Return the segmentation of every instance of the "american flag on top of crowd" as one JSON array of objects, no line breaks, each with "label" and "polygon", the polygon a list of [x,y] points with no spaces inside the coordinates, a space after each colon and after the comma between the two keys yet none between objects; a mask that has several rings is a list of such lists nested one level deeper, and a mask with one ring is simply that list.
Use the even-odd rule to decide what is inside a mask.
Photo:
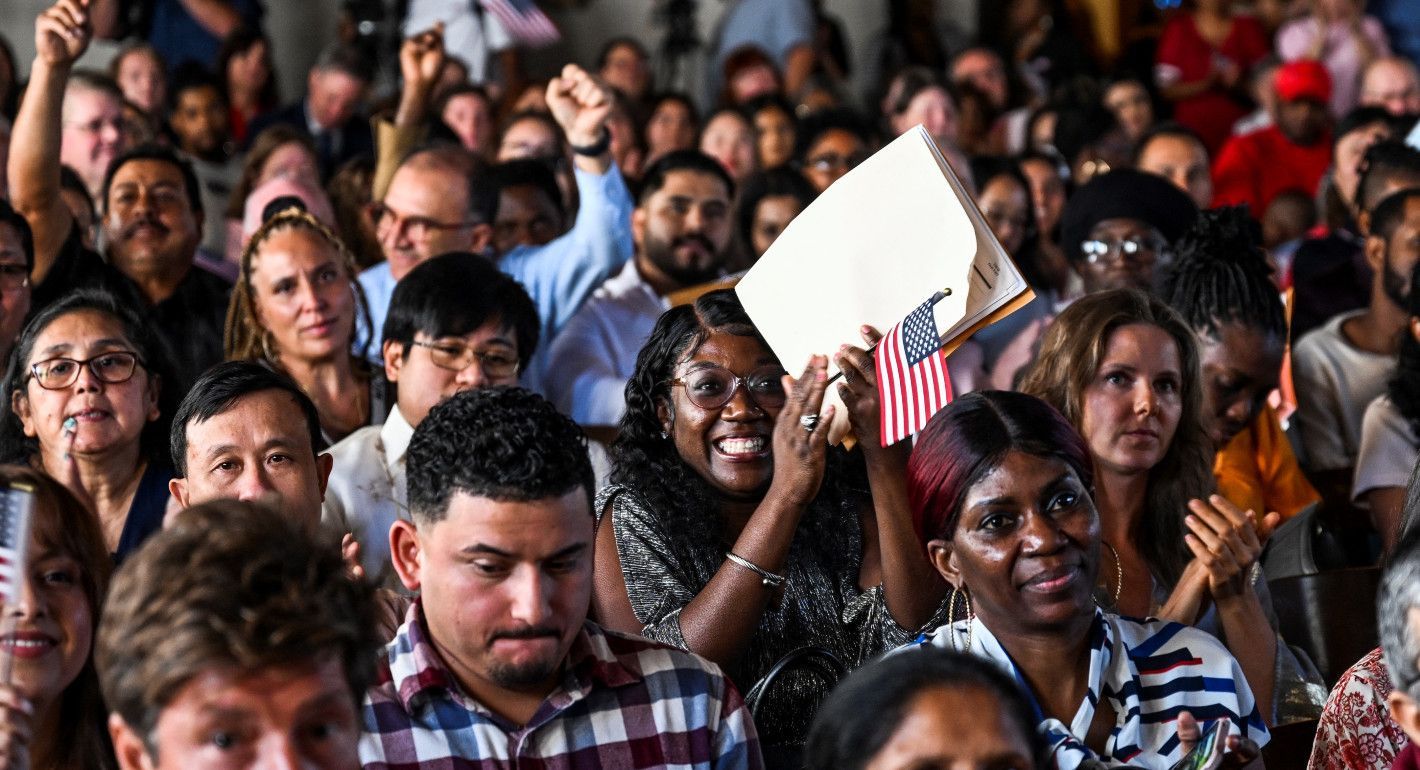
[{"label": "american flag on top of crowd", "polygon": [[561,34],[547,15],[531,0],[474,0],[481,4],[484,9],[495,16],[508,33],[515,41],[530,46],[543,46],[552,44],[561,39]]},{"label": "american flag on top of crowd", "polygon": [[933,310],[934,304],[945,296],[945,292],[937,292],[890,330],[877,346],[874,355],[878,385],[881,419],[880,434],[882,446],[891,445],[919,431],[932,416],[952,400],[952,392]]},{"label": "american flag on top of crowd", "polygon": [[19,589],[26,566],[26,558],[29,535],[33,491],[28,486],[14,485],[0,491],[0,602],[12,604],[19,600]]}]

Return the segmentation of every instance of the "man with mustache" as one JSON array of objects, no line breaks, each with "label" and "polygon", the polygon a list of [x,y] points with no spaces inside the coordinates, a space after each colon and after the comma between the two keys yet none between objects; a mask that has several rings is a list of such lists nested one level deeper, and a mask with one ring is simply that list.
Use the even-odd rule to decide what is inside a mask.
[{"label": "man with mustache", "polygon": [[171,349],[176,382],[162,384],[183,393],[205,368],[223,359],[222,339],[230,288],[228,282],[194,266],[203,213],[198,182],[191,166],[169,148],[149,144],[121,154],[109,165],[100,189],[102,243],[107,249],[107,262],[84,247],[74,217],[60,193],[60,98],[73,61],[83,53],[92,35],[87,1],[61,0],[36,19],[37,56],[34,67],[47,73],[39,86],[28,88],[17,119],[8,170],[14,205],[27,219],[33,231],[35,260],[30,274],[34,310],[79,286],[102,286],[141,309],[147,322]]},{"label": "man with mustache", "polygon": [[1408,188],[1387,196],[1374,208],[1363,249],[1372,273],[1370,302],[1366,308],[1337,315],[1299,340],[1293,349],[1293,376],[1299,404],[1295,420],[1300,459],[1313,484],[1329,504],[1349,499],[1365,410],[1372,400],[1384,393],[1395,367],[1396,357],[1409,322],[1408,304],[1410,276],[1420,258],[1420,188]]},{"label": "man with mustache", "polygon": [[364,698],[360,761],[366,768],[613,767],[626,770],[667,767],[733,770],[762,767],[757,733],[739,693],[718,667],[691,653],[605,630],[588,618],[593,570],[593,475],[582,431],[543,399],[520,388],[496,387],[461,392],[434,407],[415,430],[407,452],[409,521],[395,521],[389,536],[394,567],[405,588],[420,593],[379,661],[376,682]]},{"label": "man with mustache", "polygon": [[681,150],[664,156],[647,170],[631,223],[636,257],[603,284],[571,319],[552,344],[548,359],[552,363],[544,382],[548,396],[560,409],[585,427],[609,427],[617,425],[625,408],[624,388],[635,367],[636,357],[660,314],[671,307],[668,294],[716,279],[724,273],[732,240],[731,202],[734,197],[734,183],[719,163],[697,150]]}]

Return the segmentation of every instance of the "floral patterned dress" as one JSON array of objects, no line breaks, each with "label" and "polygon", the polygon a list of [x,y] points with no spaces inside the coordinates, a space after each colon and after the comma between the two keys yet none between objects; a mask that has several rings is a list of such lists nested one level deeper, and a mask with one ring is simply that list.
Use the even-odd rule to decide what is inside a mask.
[{"label": "floral patterned dress", "polygon": [[1347,670],[1331,693],[1322,712],[1315,741],[1307,770],[1390,770],[1398,754],[1410,744],[1408,738],[1390,717],[1386,700],[1393,687],[1381,650],[1377,648]]}]

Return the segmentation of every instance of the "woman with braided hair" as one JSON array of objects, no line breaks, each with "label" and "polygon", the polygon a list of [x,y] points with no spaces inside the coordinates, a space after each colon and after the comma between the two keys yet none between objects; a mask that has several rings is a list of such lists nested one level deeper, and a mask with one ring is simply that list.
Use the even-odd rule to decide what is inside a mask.
[{"label": "woman with braided hair", "polygon": [[1255,226],[1242,207],[1202,211],[1193,227],[1174,244],[1174,258],[1163,279],[1162,298],[1194,329],[1198,342],[1203,383],[1202,422],[1216,452],[1213,470],[1219,492],[1244,510],[1279,513],[1284,520],[1319,500],[1319,495],[1303,475],[1268,397],[1277,387],[1288,336],[1287,319]]},{"label": "woman with braided hair", "polygon": [[356,278],[357,272],[352,254],[331,229],[307,212],[297,198],[277,198],[267,207],[262,226],[254,233],[243,252],[238,282],[234,287],[225,330],[224,349],[228,360],[256,360],[289,375],[316,404],[324,438],[331,444],[365,425],[381,423],[387,411],[383,376],[354,354],[356,329],[370,329],[369,311]]}]

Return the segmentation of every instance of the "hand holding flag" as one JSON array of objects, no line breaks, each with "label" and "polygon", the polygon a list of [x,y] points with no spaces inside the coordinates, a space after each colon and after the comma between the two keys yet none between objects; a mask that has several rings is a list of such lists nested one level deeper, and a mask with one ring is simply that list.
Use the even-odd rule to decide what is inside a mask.
[{"label": "hand holding flag", "polygon": [[935,413],[952,400],[951,386],[933,309],[936,303],[950,293],[950,289],[935,294],[890,330],[876,348],[874,358],[877,377],[881,415],[880,439],[882,446],[889,446],[919,431]]}]

